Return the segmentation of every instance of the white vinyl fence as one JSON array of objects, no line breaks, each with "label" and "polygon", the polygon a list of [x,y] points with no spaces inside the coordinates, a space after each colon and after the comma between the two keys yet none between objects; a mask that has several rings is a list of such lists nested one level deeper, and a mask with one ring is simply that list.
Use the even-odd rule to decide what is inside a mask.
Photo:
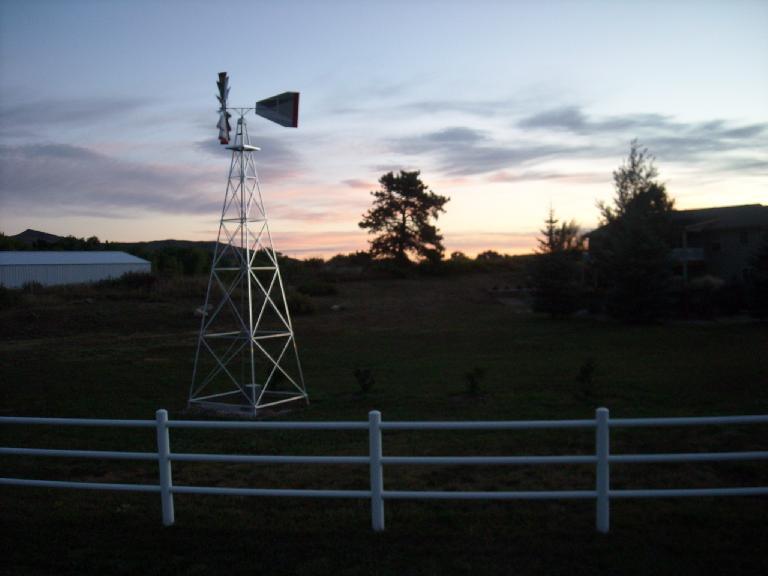
[{"label": "white vinyl fence", "polygon": [[[729,496],[768,495],[768,486],[750,487],[614,490],[610,488],[610,463],[651,463],[768,460],[768,451],[649,454],[610,454],[610,432],[611,428],[728,425],[768,423],[768,415],[682,418],[648,418],[610,419],[608,408],[597,408],[594,419],[529,421],[382,422],[380,411],[370,411],[368,421],[318,422],[244,421],[169,421],[166,410],[157,410],[155,420],[130,420],[0,417],[0,424],[156,428],[158,452],[119,452],[84,450],[59,450],[1,447],[0,454],[10,455],[105,459],[148,460],[157,461],[159,466],[159,484],[123,484],[0,478],[0,484],[57,488],[150,492],[160,493],[163,524],[174,524],[173,494],[201,494],[253,496],[370,499],[373,531],[384,531],[384,501],[401,499],[490,500],[593,499],[596,503],[596,529],[603,534],[609,532],[611,499],[630,498]],[[382,430],[501,430],[594,428],[596,432],[595,453],[587,455],[509,456],[383,456]],[[539,465],[588,464],[596,466],[595,490],[521,491],[397,491],[384,489],[383,472],[384,465]],[[370,454],[363,456],[316,456],[244,455],[177,453],[171,452],[170,433],[171,428],[277,430],[368,430]],[[274,464],[346,464],[369,465],[370,485],[368,490],[345,490],[211,487],[173,485],[172,466],[173,461]]]}]

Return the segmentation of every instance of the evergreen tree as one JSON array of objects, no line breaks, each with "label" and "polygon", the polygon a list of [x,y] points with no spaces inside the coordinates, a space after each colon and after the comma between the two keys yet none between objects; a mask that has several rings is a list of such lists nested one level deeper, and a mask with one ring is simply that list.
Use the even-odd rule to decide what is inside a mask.
[{"label": "evergreen tree", "polygon": [[550,208],[548,217],[545,221],[545,228],[541,230],[542,237],[538,239],[539,244],[538,253],[533,265],[534,308],[555,316],[567,316],[578,309],[581,289],[580,285],[581,257],[584,242],[578,224],[573,220],[558,225],[559,221],[555,217],[554,209]]},{"label": "evergreen tree", "polygon": [[764,234],[762,244],[752,257],[748,284],[749,294],[749,301],[751,313],[758,318],[768,318],[768,231]]},{"label": "evergreen tree", "polygon": [[373,234],[378,234],[370,243],[370,253],[372,257],[391,259],[402,266],[410,261],[409,256],[414,256],[418,259],[434,262],[441,260],[444,250],[442,243],[442,236],[432,221],[437,219],[440,213],[445,211],[443,207],[450,198],[434,194],[421,180],[419,171],[407,172],[401,170],[398,176],[391,172],[382,176],[379,181],[381,190],[370,192],[374,198],[373,207],[364,214],[359,226]]},{"label": "evergreen tree", "polygon": [[629,320],[651,320],[664,314],[668,303],[671,276],[670,247],[669,240],[671,236],[670,218],[674,203],[667,195],[665,185],[657,181],[658,172],[654,165],[654,158],[634,140],[631,144],[629,155],[620,168],[613,172],[616,193],[612,205],[599,203],[603,226],[590,235],[590,255],[597,281],[597,290],[603,295],[609,314]]}]

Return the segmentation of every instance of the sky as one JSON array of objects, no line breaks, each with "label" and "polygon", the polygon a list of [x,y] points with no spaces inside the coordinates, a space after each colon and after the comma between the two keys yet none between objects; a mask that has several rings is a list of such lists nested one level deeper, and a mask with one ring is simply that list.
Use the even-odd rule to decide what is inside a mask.
[{"label": "sky", "polygon": [[31,228],[61,235],[96,236],[103,240],[216,239],[231,152],[217,144],[216,76],[221,70],[230,73],[230,104],[243,106],[284,91],[301,92],[299,128],[285,128],[257,117],[248,122],[252,142],[262,148],[256,160],[275,248],[294,257],[328,256],[367,248],[368,234],[357,226],[384,172],[415,169],[434,192],[451,197],[438,222],[448,254],[457,250],[472,255],[489,249],[511,254],[531,252],[551,206],[561,220],[575,219],[585,230],[598,225],[597,202],[613,198],[612,176],[635,138],[655,156],[661,179],[679,209],[768,202],[768,1],[635,1],[299,1],[263,2],[4,0],[0,3],[0,231],[10,235]]}]

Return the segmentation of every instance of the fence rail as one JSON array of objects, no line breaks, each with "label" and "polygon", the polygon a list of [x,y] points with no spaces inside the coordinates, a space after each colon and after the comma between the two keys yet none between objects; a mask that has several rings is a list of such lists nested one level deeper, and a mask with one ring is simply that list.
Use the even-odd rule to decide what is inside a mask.
[{"label": "fence rail", "polygon": [[[654,454],[610,454],[610,430],[614,428],[759,424],[768,423],[768,415],[686,418],[650,418],[610,419],[608,408],[597,408],[594,419],[570,420],[440,422],[383,422],[379,411],[370,411],[368,421],[322,422],[268,422],[168,420],[167,410],[158,410],[155,420],[123,420],[55,418],[0,417],[0,424],[105,427],[156,428],[157,452],[138,452],[0,447],[0,455],[158,461],[159,484],[131,484],[0,478],[0,484],[50,488],[148,492],[160,493],[163,524],[171,526],[175,521],[173,494],[193,494],[288,497],[369,499],[371,504],[372,528],[377,531],[384,530],[384,501],[411,499],[470,500],[517,500],[594,499],[596,504],[596,529],[604,534],[610,530],[610,499],[768,495],[768,487],[747,487],[613,490],[610,486],[610,464],[767,460],[768,451],[717,452]],[[591,455],[520,456],[383,456],[382,430],[515,430],[595,428],[595,453]],[[432,465],[552,465],[556,464],[589,464],[595,466],[595,490],[520,491],[410,491],[384,490],[383,466]],[[172,428],[189,429],[323,430],[368,430],[369,454],[362,456],[253,455],[176,453],[171,451],[170,432]],[[204,462],[278,464],[332,464],[369,466],[370,485],[368,490],[347,490],[213,487],[174,485],[172,478],[172,462]]]}]

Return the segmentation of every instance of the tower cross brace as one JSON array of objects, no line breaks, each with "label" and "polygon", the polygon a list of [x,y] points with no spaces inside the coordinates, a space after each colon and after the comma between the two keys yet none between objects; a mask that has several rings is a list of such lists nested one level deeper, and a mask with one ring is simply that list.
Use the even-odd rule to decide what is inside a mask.
[{"label": "tower cross brace", "polygon": [[227,185],[202,316],[188,401],[190,406],[255,413],[265,408],[295,401],[308,399],[285,291],[262,197],[253,154],[261,149],[250,144],[245,117],[249,109],[237,109],[239,113],[234,144],[226,147],[232,152]]}]

